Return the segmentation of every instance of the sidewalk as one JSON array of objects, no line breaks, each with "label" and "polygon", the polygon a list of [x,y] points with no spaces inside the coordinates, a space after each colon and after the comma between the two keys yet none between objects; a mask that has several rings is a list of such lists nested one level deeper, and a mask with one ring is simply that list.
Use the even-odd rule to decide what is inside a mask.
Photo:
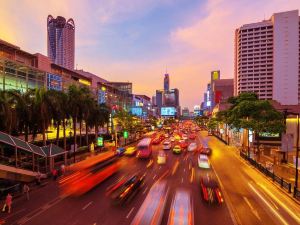
[{"label": "sidewalk", "polygon": [[[252,148],[250,151],[250,155],[251,155],[255,156],[252,158],[265,167],[268,167],[269,164],[272,167],[269,169],[273,170],[276,175],[282,178],[293,185],[292,186],[293,188],[295,181],[295,172],[296,174],[295,167],[291,164],[289,164],[281,163],[274,159],[274,156],[267,156],[263,154],[263,150],[260,155],[259,160],[256,154],[254,152]],[[235,150],[238,154],[240,150],[239,151],[238,147],[230,145],[229,147]],[[214,136],[225,144],[228,144],[220,137],[214,134]]]}]

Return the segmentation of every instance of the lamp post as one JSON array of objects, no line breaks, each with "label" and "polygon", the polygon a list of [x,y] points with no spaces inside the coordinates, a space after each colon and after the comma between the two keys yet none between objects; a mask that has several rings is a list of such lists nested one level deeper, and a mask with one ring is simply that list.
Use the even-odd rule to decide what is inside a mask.
[{"label": "lamp post", "polygon": [[298,165],[299,149],[299,113],[297,113],[297,133],[296,148],[296,167],[295,182],[294,191],[294,195],[295,197],[296,193],[298,186]]}]

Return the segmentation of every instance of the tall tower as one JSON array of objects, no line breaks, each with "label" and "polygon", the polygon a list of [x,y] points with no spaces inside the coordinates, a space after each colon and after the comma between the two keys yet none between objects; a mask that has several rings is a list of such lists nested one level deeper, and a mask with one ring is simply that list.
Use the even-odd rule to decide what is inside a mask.
[{"label": "tall tower", "polygon": [[55,19],[50,15],[48,15],[47,20],[47,42],[48,56],[54,63],[73,70],[74,69],[75,47],[75,24],[72,18],[67,20],[63,17],[59,16]]},{"label": "tall tower", "polygon": [[170,87],[170,85],[169,74],[166,73],[164,77],[164,91],[168,91]]}]

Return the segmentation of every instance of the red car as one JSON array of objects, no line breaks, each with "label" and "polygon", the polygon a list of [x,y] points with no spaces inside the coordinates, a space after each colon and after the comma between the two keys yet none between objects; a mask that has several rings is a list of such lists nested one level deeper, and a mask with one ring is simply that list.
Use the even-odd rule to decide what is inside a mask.
[{"label": "red car", "polygon": [[159,137],[157,137],[152,140],[152,144],[156,145],[159,144],[160,144],[161,140]]},{"label": "red car", "polygon": [[189,139],[194,140],[195,140],[196,136],[194,133],[192,133],[189,135]]},{"label": "red car", "polygon": [[208,177],[205,176],[200,179],[200,188],[202,197],[204,201],[210,204],[222,204],[224,201],[218,184],[216,180],[211,177],[208,176]]},{"label": "red car", "polygon": [[186,149],[188,146],[187,142],[183,141],[180,142],[180,146],[182,149]]}]

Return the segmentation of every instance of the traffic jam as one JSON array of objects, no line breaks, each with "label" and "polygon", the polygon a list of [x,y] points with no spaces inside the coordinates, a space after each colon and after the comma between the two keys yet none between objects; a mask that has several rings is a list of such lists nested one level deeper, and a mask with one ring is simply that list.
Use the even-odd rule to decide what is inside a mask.
[{"label": "traffic jam", "polygon": [[[133,201],[145,188],[147,181],[148,171],[155,171],[163,167],[168,168],[165,173],[152,184],[143,202],[136,213],[131,223],[132,225],[157,224],[161,224],[166,209],[167,201],[171,201],[167,217],[167,224],[194,224],[194,211],[193,203],[196,201],[201,201],[209,206],[221,206],[224,202],[223,196],[217,179],[210,163],[210,158],[213,153],[211,148],[209,148],[207,140],[198,138],[198,133],[206,128],[199,127],[190,121],[176,123],[158,130],[146,133],[141,140],[128,146],[118,148],[114,151],[107,151],[86,159],[69,167],[67,175],[59,180],[61,194],[65,196],[72,196],[74,197],[83,195],[111,177],[116,176],[120,176],[113,183],[106,188],[105,196],[114,206],[125,206]],[[185,161],[191,173],[186,176],[189,184],[200,193],[201,199],[196,199],[189,189],[189,186],[184,186],[183,178],[178,183],[178,188],[175,189],[174,193],[170,194],[169,180],[176,179],[176,172]],[[132,160],[129,162],[143,164],[144,169],[130,173],[126,172],[126,160]],[[177,180],[173,181],[177,188]]]}]

